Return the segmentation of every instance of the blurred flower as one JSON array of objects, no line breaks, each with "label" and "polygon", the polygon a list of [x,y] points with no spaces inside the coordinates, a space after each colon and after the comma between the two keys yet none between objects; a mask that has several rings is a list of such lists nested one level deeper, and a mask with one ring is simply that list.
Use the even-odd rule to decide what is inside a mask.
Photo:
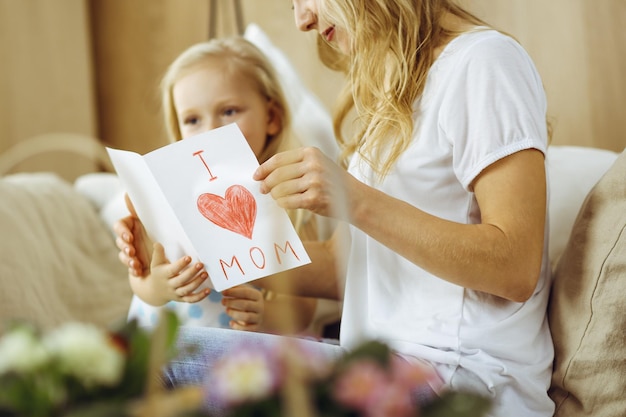
[{"label": "blurred flower", "polygon": [[[106,330],[90,324],[71,322],[62,325],[45,333],[26,322],[11,323],[0,339],[0,417],[59,417],[63,416],[102,417],[107,416],[130,417],[137,404],[144,401],[151,370],[151,344],[153,340],[152,331],[138,327],[136,321],[131,321],[114,330]],[[156,350],[167,356],[156,360],[163,364],[174,355],[173,344],[178,326],[178,318],[172,313],[165,313],[157,329],[162,338],[155,341],[165,345]],[[180,410],[189,411],[195,404],[187,404]],[[201,401],[194,406],[199,409]],[[150,416],[158,416],[155,411]]]},{"label": "blurred flower", "polygon": [[25,373],[32,372],[44,365],[48,361],[50,356],[48,351],[41,345],[33,328],[25,326],[17,328],[12,332],[8,334],[0,340],[0,374],[12,371],[20,373]]},{"label": "blurred flower", "polygon": [[113,386],[120,382],[123,373],[125,361],[125,354],[114,341],[109,333],[93,325],[81,323],[67,323],[44,337],[43,344],[57,361],[60,371],[66,375],[74,377],[87,387],[100,385],[107,386]]},{"label": "blurred flower", "polygon": [[5,417],[184,417],[212,417],[200,406],[207,398],[223,409],[228,417],[273,417],[302,415],[316,417],[483,417],[490,406],[489,400],[470,393],[445,392],[427,404],[416,404],[415,393],[426,385],[432,376],[430,369],[406,361],[393,353],[387,345],[374,341],[363,344],[335,361],[331,361],[294,340],[262,346],[235,346],[216,363],[203,388],[187,387],[166,392],[150,383],[164,364],[177,353],[173,348],[179,321],[173,312],[165,312],[154,332],[140,328],[132,321],[115,330],[106,330],[84,323],[68,323],[44,333],[25,323],[18,323],[8,328],[0,339],[0,416]]},{"label": "blurred flower", "polygon": [[351,408],[364,412],[382,400],[382,396],[386,388],[391,382],[385,371],[378,363],[371,359],[366,358],[355,361],[347,366],[345,370],[336,377],[333,389],[334,398]]},{"label": "blurred flower", "polygon": [[277,364],[272,358],[271,352],[265,352],[261,350],[253,350],[238,349],[216,365],[213,371],[215,382],[210,391],[226,405],[231,405],[262,398],[271,394],[277,385],[278,381]]},{"label": "blurred flower", "polygon": [[304,391],[293,389],[293,384],[300,384],[306,394],[298,400],[310,402],[299,404],[301,410],[305,407],[311,410],[306,415],[329,417],[483,417],[490,406],[490,401],[474,394],[447,392],[435,398],[428,404],[416,404],[415,392],[426,385],[433,376],[430,369],[407,361],[392,353],[388,346],[379,342],[374,341],[363,344],[336,361],[331,362],[308,351],[300,344],[294,342],[252,348],[244,346],[236,347],[219,361],[208,376],[204,390],[214,403],[225,408],[228,417],[272,417],[289,415],[287,404],[293,404],[288,397]]}]

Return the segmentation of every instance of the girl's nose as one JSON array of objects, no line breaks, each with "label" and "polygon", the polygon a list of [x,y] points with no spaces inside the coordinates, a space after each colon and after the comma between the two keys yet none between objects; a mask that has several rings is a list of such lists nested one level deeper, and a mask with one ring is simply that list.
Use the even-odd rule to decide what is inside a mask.
[{"label": "girl's nose", "polygon": [[317,22],[317,16],[311,8],[307,6],[308,2],[306,1],[294,1],[294,14],[296,26],[300,31],[309,31],[315,29]]},{"label": "girl's nose", "polygon": [[204,126],[204,131],[212,130],[223,126],[224,124],[220,118],[218,117],[211,117],[207,119],[207,122]]}]

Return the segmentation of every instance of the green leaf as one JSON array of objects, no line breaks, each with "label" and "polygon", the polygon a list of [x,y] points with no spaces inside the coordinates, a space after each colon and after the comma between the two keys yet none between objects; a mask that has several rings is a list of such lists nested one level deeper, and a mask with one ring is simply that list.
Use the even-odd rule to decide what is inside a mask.
[{"label": "green leaf", "polygon": [[342,359],[339,360],[338,364],[340,365],[347,364],[355,360],[367,359],[371,359],[377,362],[384,367],[388,367],[391,357],[391,350],[388,345],[378,341],[369,341],[363,344],[362,344],[353,350],[345,354]]},{"label": "green leaf", "polygon": [[459,392],[447,392],[430,404],[422,408],[421,417],[484,417],[491,407],[491,401],[487,398],[480,396],[476,394]]}]

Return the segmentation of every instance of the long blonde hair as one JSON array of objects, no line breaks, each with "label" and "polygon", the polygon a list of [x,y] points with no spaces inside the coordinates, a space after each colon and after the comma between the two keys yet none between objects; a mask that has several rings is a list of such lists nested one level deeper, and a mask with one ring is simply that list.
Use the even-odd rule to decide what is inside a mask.
[{"label": "long blonde hair", "polygon": [[162,100],[163,113],[168,134],[171,141],[177,141],[182,139],[173,98],[173,88],[176,82],[205,62],[218,59],[225,63],[228,71],[237,72],[254,81],[260,94],[275,104],[276,109],[281,119],[281,129],[276,135],[268,136],[265,147],[259,157],[259,162],[263,162],[280,150],[286,149],[292,146],[294,139],[290,129],[291,117],[285,96],[273,67],[263,52],[250,42],[241,36],[215,38],[208,41],[195,44],[185,50],[171,63],[163,77],[160,85]]},{"label": "long blonde hair", "polygon": [[[474,25],[486,25],[483,21],[449,0],[363,0],[343,1],[325,0],[319,13],[328,21],[335,22],[350,35],[350,53],[346,57],[322,40],[318,42],[318,53],[323,63],[330,68],[343,71],[346,75],[346,84],[337,101],[334,117],[334,130],[342,150],[342,160],[345,166],[348,157],[356,152],[366,160],[380,177],[384,177],[411,141],[414,127],[413,116],[413,105],[423,92],[429,70],[434,62],[436,49],[458,34],[444,26],[443,17],[450,14]],[[357,111],[358,124],[353,136],[347,139],[342,136],[342,125],[353,108]]]}]

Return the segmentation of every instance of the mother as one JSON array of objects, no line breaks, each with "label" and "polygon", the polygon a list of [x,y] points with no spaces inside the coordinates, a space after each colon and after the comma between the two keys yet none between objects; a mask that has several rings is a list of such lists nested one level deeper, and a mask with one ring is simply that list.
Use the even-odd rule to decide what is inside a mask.
[{"label": "mother", "polygon": [[[554,406],[547,395],[553,352],[545,313],[549,287],[547,249],[547,190],[544,156],[547,147],[546,100],[541,80],[528,54],[513,38],[494,30],[450,0],[294,0],[293,5],[297,27],[303,31],[317,30],[321,55],[326,64],[346,72],[347,84],[334,122],[343,153],[344,170],[313,147],[279,153],[260,166],[255,175],[263,192],[270,193],[280,206],[290,209],[303,208],[346,221],[329,242],[304,242],[313,263],[295,270],[287,278],[294,291],[302,295],[344,299],[340,346],[313,342],[316,347],[332,357],[368,339],[382,339],[407,360],[426,363],[435,368],[445,386],[482,393],[494,399],[493,415],[552,416]],[[179,341],[203,346],[197,354],[172,363],[166,374],[173,385],[195,383],[210,370],[215,359],[235,342],[261,343],[276,336],[201,328],[184,328]],[[359,129],[351,138],[343,139],[339,133],[352,108],[357,112]]]}]

